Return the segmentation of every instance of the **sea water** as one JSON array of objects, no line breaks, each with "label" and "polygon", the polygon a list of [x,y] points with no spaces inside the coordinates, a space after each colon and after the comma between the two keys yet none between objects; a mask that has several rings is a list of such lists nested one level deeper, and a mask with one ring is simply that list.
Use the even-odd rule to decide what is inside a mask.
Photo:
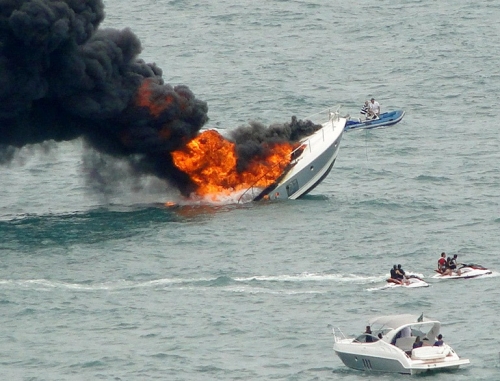
[{"label": "sea water", "polygon": [[[109,192],[97,193],[86,184],[82,142],[76,141],[22,149],[11,163],[0,167],[0,373],[5,380],[356,380],[400,380],[400,375],[372,375],[346,368],[334,354],[331,324],[350,336],[362,332],[370,316],[411,312],[440,320],[445,341],[472,363],[456,372],[434,375],[435,380],[500,380],[499,313],[500,184],[498,123],[500,6],[497,1],[379,1],[335,2],[324,0],[247,2],[162,0],[129,2],[105,0],[106,19],[101,27],[129,28],[142,40],[142,58],[161,67],[166,83],[188,85],[198,98],[208,102],[210,119],[206,127],[229,131],[252,120],[267,124],[288,122],[293,115],[303,118],[340,103],[342,112],[356,115],[365,100],[375,96],[383,110],[404,109],[407,116],[393,128],[345,133],[333,171],[309,196],[297,201],[237,205],[231,200],[213,205],[202,203],[167,208],[162,203],[179,197],[152,178],[138,184],[121,183]],[[493,277],[463,281],[437,281],[430,279],[441,251],[459,254],[459,261],[480,263],[494,270]],[[426,276],[429,288],[380,290],[393,263]]]}]

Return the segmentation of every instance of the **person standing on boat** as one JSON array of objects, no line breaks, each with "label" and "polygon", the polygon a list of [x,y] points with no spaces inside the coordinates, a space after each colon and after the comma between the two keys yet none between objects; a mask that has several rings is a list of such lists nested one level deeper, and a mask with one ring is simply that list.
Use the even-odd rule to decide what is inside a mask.
[{"label": "person standing on boat", "polygon": [[380,115],[380,104],[373,98],[371,98],[369,105],[369,115],[370,115],[372,119],[378,118]]},{"label": "person standing on boat", "polygon": [[369,342],[373,342],[373,340],[371,328],[370,326],[366,326],[365,335],[366,333],[366,340],[367,344]]}]

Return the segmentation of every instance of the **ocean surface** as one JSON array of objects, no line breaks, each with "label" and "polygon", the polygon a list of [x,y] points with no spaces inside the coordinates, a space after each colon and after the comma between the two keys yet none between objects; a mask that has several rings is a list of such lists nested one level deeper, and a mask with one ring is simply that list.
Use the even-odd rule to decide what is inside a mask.
[{"label": "ocean surface", "polygon": [[[24,147],[10,163],[0,167],[0,370],[2,380],[401,380],[401,375],[375,375],[346,368],[333,351],[332,325],[353,336],[363,331],[369,317],[397,313],[422,314],[440,320],[445,341],[472,363],[456,372],[430,375],[433,380],[500,380],[500,170],[498,107],[500,90],[500,3],[496,1],[327,1],[225,1],[141,0],[130,2],[107,0],[102,28],[131,29],[142,42],[141,58],[162,68],[166,83],[187,85],[197,97],[208,103],[210,120],[205,127],[229,131],[254,120],[267,124],[288,122],[293,115],[303,119],[339,103],[342,112],[356,115],[365,99],[376,97],[384,111],[402,107],[407,115],[393,128],[345,133],[333,172],[308,196],[296,201],[236,204],[230,199],[216,204],[196,203],[167,208],[163,203],[180,197],[157,179],[123,180],[115,187],[99,193],[85,181],[84,149],[81,140]],[[430,280],[440,252],[457,253],[460,261],[480,263],[493,269],[493,277],[463,281]],[[380,290],[393,263],[426,276],[429,288]]]}]

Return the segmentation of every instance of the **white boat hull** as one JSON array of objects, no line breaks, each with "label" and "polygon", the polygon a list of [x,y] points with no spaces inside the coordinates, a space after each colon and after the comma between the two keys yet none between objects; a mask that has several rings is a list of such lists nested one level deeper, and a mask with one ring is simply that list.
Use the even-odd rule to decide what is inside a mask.
[{"label": "white boat hull", "polygon": [[405,288],[414,288],[429,287],[429,284],[421,279],[417,278],[409,278],[408,280],[407,278],[407,283],[401,284],[395,283],[389,280],[388,279],[387,284],[384,288],[400,288],[398,287]]},{"label": "white boat hull", "polygon": [[460,275],[456,272],[454,272],[450,275],[445,275],[438,273],[431,277],[434,279],[470,279],[492,274],[491,270],[484,268],[476,268],[467,266],[460,269],[461,271]]},{"label": "white boat hull", "polygon": [[[350,368],[359,370],[377,372],[408,374],[412,375],[431,371],[448,370],[453,370],[458,369],[461,365],[465,365],[471,362],[467,359],[460,359],[450,347],[425,347],[414,350],[416,356],[409,356],[401,349],[391,344],[382,341],[373,343],[361,343],[357,344],[356,352],[352,350],[352,341],[348,341],[335,343],[334,350],[343,363]],[[427,358],[422,357],[418,358],[418,350],[423,349],[428,351]],[[437,351],[449,351],[446,355]]]},{"label": "white boat hull", "polygon": [[249,194],[255,202],[262,199],[277,200],[296,199],[305,195],[311,191],[324,180],[334,166],[340,147],[340,142],[343,136],[346,119],[339,117],[338,113],[331,113],[328,121],[322,124],[322,128],[301,141],[301,152],[296,159],[293,159],[288,169],[275,183],[263,190],[256,188],[250,188],[244,193]]}]

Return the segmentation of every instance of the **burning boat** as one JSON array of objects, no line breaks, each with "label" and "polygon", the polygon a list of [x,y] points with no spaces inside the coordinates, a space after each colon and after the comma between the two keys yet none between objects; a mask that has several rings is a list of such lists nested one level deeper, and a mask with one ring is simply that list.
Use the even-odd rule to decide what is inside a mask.
[{"label": "burning boat", "polygon": [[205,130],[179,150],[172,152],[173,164],[188,177],[195,190],[188,194],[188,202],[218,202],[224,201],[243,203],[265,199],[270,200],[296,199],[306,194],[316,187],[329,173],[335,162],[344,130],[346,119],[339,116],[339,112],[328,112],[328,121],[321,124],[316,124],[309,120],[303,121],[292,117],[292,123],[267,127],[256,123],[231,131],[228,139],[215,130]]},{"label": "burning boat", "polygon": [[325,179],[333,167],[337,157],[346,122],[346,118],[340,117],[338,110],[334,112],[328,111],[328,121],[323,123],[320,128],[311,135],[301,139],[299,147],[292,151],[290,163],[280,176],[270,185],[263,189],[258,187],[252,186],[245,191],[239,198],[239,203],[249,199],[256,201],[264,199],[274,200],[295,199],[305,195],[311,191]]}]

